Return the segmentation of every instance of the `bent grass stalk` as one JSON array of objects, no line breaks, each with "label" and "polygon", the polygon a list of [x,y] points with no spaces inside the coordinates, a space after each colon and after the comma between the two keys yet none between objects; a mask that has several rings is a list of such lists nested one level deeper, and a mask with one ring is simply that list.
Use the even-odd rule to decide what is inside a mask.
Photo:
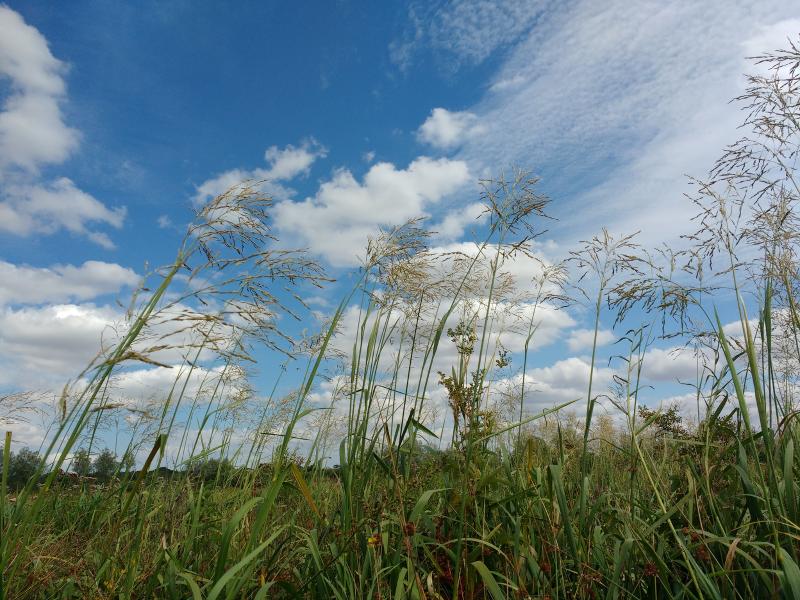
[{"label": "bent grass stalk", "polygon": [[[702,229],[715,239],[697,238],[703,265],[722,248],[730,265],[718,276],[730,276],[742,336],[732,335],[718,311],[711,311],[705,285],[675,281],[665,271],[645,276],[632,237],[612,238],[605,232],[575,256],[575,265],[597,279],[586,293],[593,326],[582,417],[569,414],[575,397],[555,388],[552,408],[525,416],[526,395],[537,383],[528,370],[548,293],[534,289],[530,318],[519,326],[523,370],[510,374],[513,401],[505,414],[499,400],[498,342],[505,326],[497,314],[511,302],[502,269],[513,254],[527,260],[545,203],[527,176],[516,171],[510,180],[485,184],[486,234],[470,254],[450,263],[426,253],[424,232],[413,222],[371,241],[360,273],[304,355],[307,359],[294,392],[280,398],[276,381],[267,399],[258,399],[237,378],[251,341],[296,357],[301,354],[266,313],[296,314],[267,282],[272,277],[319,283],[323,275],[298,254],[265,251],[261,243],[272,238],[263,220],[268,203],[245,209],[233,195],[222,196],[207,215],[213,225],[195,228],[157,288],[142,300],[119,344],[85,374],[76,398],[64,393],[61,419],[45,447],[46,454],[12,502],[9,492],[18,468],[6,435],[0,484],[0,598],[63,597],[265,598],[270,597],[403,598],[710,598],[797,597],[800,592],[799,474],[794,455],[800,436],[793,396],[798,374],[797,272],[787,242],[790,217],[770,221],[771,232],[738,232],[725,205],[703,212]],[[152,332],[169,308],[195,324],[193,340],[154,421],[137,423],[128,448],[147,446],[142,470],[116,480],[65,485],[58,471],[85,439],[96,445],[113,395],[112,377],[130,361],[154,361],[167,342]],[[656,317],[677,314],[688,319],[707,374],[697,377],[694,401],[707,407],[698,424],[685,423],[668,409],[644,411]],[[612,404],[620,408],[620,422],[599,414],[604,303],[631,326]],[[198,278],[206,267],[226,272],[222,284],[212,278],[197,293],[171,294],[177,275],[199,256],[207,258],[189,271]],[[750,238],[766,249],[762,277],[740,278],[736,244]],[[205,316],[179,306],[214,290],[223,309]],[[337,363],[339,335],[351,335],[346,362]],[[740,168],[752,155],[735,148],[726,160]],[[726,182],[741,186],[748,169],[731,169]],[[430,389],[431,370],[448,369],[440,388]],[[167,476],[154,471],[169,456],[175,469]],[[235,330],[225,316],[234,313],[250,326]],[[712,204],[724,198],[712,186],[701,189]],[[760,300],[757,313],[745,301],[745,290]],[[206,372],[201,357],[209,350],[217,357]],[[339,441],[338,455],[327,460],[328,444]],[[634,321],[649,310],[657,315],[642,325]],[[765,174],[751,166],[749,185]],[[316,435],[310,417],[324,415]],[[800,65],[800,50],[787,51]],[[437,408],[442,422],[428,420]],[[335,378],[322,385],[329,368]]]}]

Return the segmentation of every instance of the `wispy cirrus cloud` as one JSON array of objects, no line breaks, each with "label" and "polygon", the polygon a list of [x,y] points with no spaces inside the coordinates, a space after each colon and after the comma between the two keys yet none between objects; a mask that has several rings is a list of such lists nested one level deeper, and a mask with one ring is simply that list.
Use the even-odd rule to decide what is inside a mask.
[{"label": "wispy cirrus cloud", "polygon": [[571,3],[462,0],[423,7],[415,4],[407,33],[392,46],[396,50],[404,39],[403,57],[409,63],[424,52],[432,52],[449,65],[479,64],[491,57],[499,63],[480,102],[466,109],[485,129],[481,135],[465,141],[453,157],[467,161],[475,172],[495,171],[509,164],[520,164],[544,174],[546,187],[556,199],[551,211],[561,219],[553,233],[573,240],[593,233],[604,225],[618,231],[643,230],[652,243],[676,238],[695,209],[683,196],[688,189],[685,174],[703,176],[726,144],[735,140],[741,115],[730,99],[743,92],[743,73],[753,68],[744,57],[786,45],[786,37],[800,34],[799,7],[780,0],[747,0],[733,4],[719,0],[699,3],[687,0],[666,3],[617,0],[602,3],[580,0]]},{"label": "wispy cirrus cloud", "polygon": [[402,69],[408,69],[414,64],[423,46],[429,46],[446,54],[446,60],[441,61],[450,68],[482,62],[494,53],[512,45],[528,32],[554,3],[550,0],[458,0],[451,2],[415,3],[409,8],[409,25],[404,33],[392,42],[389,49],[391,60]]}]

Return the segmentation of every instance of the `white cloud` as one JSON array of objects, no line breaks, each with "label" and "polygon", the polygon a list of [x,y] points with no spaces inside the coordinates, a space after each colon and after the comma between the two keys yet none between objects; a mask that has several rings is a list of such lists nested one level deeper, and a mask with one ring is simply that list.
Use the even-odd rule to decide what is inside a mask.
[{"label": "white cloud", "polygon": [[[724,335],[730,340],[734,340],[740,343],[744,342],[745,335],[745,331],[741,320],[736,320],[731,322],[723,324],[722,330]],[[752,332],[757,332],[759,328],[758,321],[757,319],[750,319],[748,324]]]},{"label": "white cloud", "polygon": [[[391,314],[372,312],[366,320],[366,326],[362,329],[365,317],[361,306],[349,305],[342,315],[337,334],[331,342],[331,347],[348,357],[363,331],[370,332],[375,326],[378,318],[393,325],[393,334],[382,349],[378,374],[390,380],[394,368],[405,374],[409,366],[410,337],[414,331],[417,337],[414,361],[411,365],[411,381],[419,381],[425,352],[420,351],[428,341],[424,336],[433,334],[451,301],[445,298],[440,302],[424,303],[419,321],[412,310],[407,314],[397,306]],[[489,328],[483,360],[491,359],[501,347],[510,352],[513,365],[519,368],[523,363],[522,357],[531,325],[535,330],[529,344],[529,366],[533,360],[533,354],[560,339],[562,331],[574,326],[575,322],[567,311],[551,304],[513,303],[505,301],[493,304],[489,314]],[[464,300],[453,310],[444,326],[444,331],[455,328],[463,318],[475,326],[477,335],[481,337],[485,306],[473,301]],[[432,359],[432,372],[448,372],[458,363],[459,357],[457,346],[447,334],[443,334],[439,341],[436,354]],[[477,368],[477,347],[469,368]],[[432,385],[429,392],[438,386]]]},{"label": "white cloud", "polygon": [[290,180],[302,174],[307,174],[315,159],[326,156],[327,151],[312,139],[298,147],[289,144],[282,150],[273,145],[266,150],[264,158],[270,165],[265,178],[277,180]]},{"label": "white cloud", "polygon": [[[105,353],[116,346],[129,329],[123,308],[106,305],[65,303],[40,306],[0,307],[0,387],[27,390],[59,389],[67,380],[80,374],[101,351]],[[195,360],[197,344],[200,334],[192,325],[202,326],[203,320],[195,322],[189,319],[197,313],[185,305],[177,304],[159,312],[151,318],[146,329],[140,334],[132,350],[147,354],[150,359],[162,364],[182,364],[186,355]],[[215,356],[212,350],[204,349],[197,358],[202,363]],[[227,340],[222,338],[218,343],[223,346]],[[154,346],[163,348],[159,350],[147,350]],[[184,318],[176,322],[176,317]]]},{"label": "white cloud", "polygon": [[[499,264],[499,272],[510,276],[518,290],[530,290],[533,286],[543,275],[543,268],[552,262],[548,258],[551,248],[551,244],[547,248],[533,242],[531,249],[535,254],[535,259],[521,252],[512,253],[508,246],[503,249],[504,255]],[[456,254],[471,258],[475,258],[480,249],[480,245],[474,242],[456,242],[435,246],[430,249],[430,253],[439,257]],[[483,256],[477,261],[484,269],[488,269],[490,262],[494,259],[496,247],[489,247],[484,249]],[[554,291],[551,285],[545,291]]]},{"label": "white cloud", "polygon": [[77,188],[71,180],[62,177],[46,185],[19,185],[11,186],[6,190],[5,199],[0,202],[0,231],[26,236],[33,234],[51,234],[63,229],[75,234],[85,235],[91,240],[105,248],[113,248],[114,244],[105,233],[88,230],[87,223],[98,223],[120,228],[126,215],[125,208],[110,209],[90,195]]},{"label": "white cloud", "polygon": [[293,191],[277,182],[281,181],[288,181],[302,175],[307,175],[313,163],[320,158],[324,158],[327,154],[327,150],[311,137],[298,147],[290,144],[281,150],[276,146],[271,146],[265,151],[264,158],[268,164],[267,168],[256,168],[251,170],[239,169],[232,169],[224,172],[198,185],[194,200],[195,205],[201,205],[230,189],[246,181],[261,182],[265,192],[277,198],[283,199],[289,197]]},{"label": "white cloud", "polygon": [[787,33],[798,35],[797,7],[782,0],[748,0],[733,4],[719,0],[698,3],[688,0],[657,4],[647,1],[614,0],[602,3],[583,0],[571,3],[464,0],[416,16],[417,43],[446,49],[463,62],[481,62],[499,47],[508,48],[484,98],[469,109],[487,129],[485,134],[465,142],[455,157],[466,160],[474,171],[495,171],[509,164],[521,164],[545,174],[545,185],[566,197],[551,208],[560,221],[552,230],[564,239],[580,239],[605,225],[616,232],[643,229],[654,245],[684,233],[695,207],[682,196],[688,190],[684,174],[703,176],[727,143],[741,134],[735,129],[743,116],[729,100],[743,91],[743,73],[752,69],[744,56],[784,46]]},{"label": "white cloud", "polygon": [[403,40],[396,40],[389,49],[394,62],[403,69],[408,67],[420,45],[427,43],[436,49],[443,50],[447,53],[446,64],[458,66],[462,63],[480,63],[499,49],[509,47],[535,24],[550,3],[545,0],[457,0],[453,2],[438,4],[418,5],[412,8],[409,15],[412,27]]},{"label": "white cloud", "polygon": [[27,389],[61,385],[69,378],[77,375],[99,351],[102,334],[122,317],[118,310],[108,307],[100,307],[89,304],[57,304],[40,308],[28,307],[17,309],[8,308],[0,309],[0,385]]},{"label": "white cloud", "polygon": [[[221,405],[233,399],[242,386],[243,381],[236,371],[219,366],[208,368],[200,366],[190,369],[184,364],[171,367],[150,367],[121,370],[112,375],[103,386],[101,394],[95,401],[95,406],[102,404],[112,408],[102,413],[107,417],[113,416],[122,417],[114,427],[122,426],[123,430],[134,425],[138,421],[151,422],[158,417],[171,391],[173,404],[182,393],[184,405],[194,402],[205,403],[213,399]],[[53,433],[56,425],[58,408],[55,400],[61,397],[62,390],[58,389],[52,394],[42,394],[36,406],[37,411],[25,414],[23,418],[2,422],[3,429],[13,431],[12,441],[17,448],[25,446],[36,448]],[[185,426],[191,430],[190,441],[197,432],[197,423],[203,416],[205,411],[198,411],[191,423],[185,423],[186,414],[179,415],[176,424],[177,428]],[[84,391],[87,380],[82,379],[69,386],[68,404]]]},{"label": "white cloud", "polygon": [[284,201],[276,205],[274,213],[276,226],[285,234],[295,235],[315,253],[320,254],[336,266],[355,266],[363,254],[368,237],[377,233],[378,228],[399,225],[411,218],[425,215],[428,209],[445,197],[457,191],[469,181],[469,172],[465,162],[421,157],[416,159],[405,169],[398,169],[390,163],[379,163],[372,166],[359,183],[349,170],[338,170],[332,179],[322,184],[315,196],[300,202]]},{"label": "white cloud", "polygon": [[136,285],[139,277],[134,271],[116,264],[99,261],[86,261],[81,266],[67,265],[57,265],[47,268],[39,268],[0,261],[0,305],[51,302],[62,302],[72,300],[88,300],[103,294],[118,292],[122,287]]},{"label": "white cloud", "polygon": [[12,432],[12,450],[18,450],[24,447],[34,450],[38,449],[42,445],[45,440],[47,430],[45,426],[39,422],[19,421],[12,422],[3,424],[3,430]]},{"label": "white cloud", "polygon": [[153,367],[133,369],[122,371],[114,375],[109,384],[108,396],[110,401],[122,403],[131,406],[143,401],[153,401],[157,404],[163,404],[174,385],[178,394],[186,384],[184,397],[190,399],[197,398],[199,394],[213,389],[217,378],[222,373],[222,368],[218,367],[209,369],[198,366],[191,370],[185,365],[179,364],[171,367]]},{"label": "white cloud", "polygon": [[[645,402],[649,407],[665,410],[675,405],[681,414],[689,420],[688,424],[697,423],[706,418],[707,414],[707,398],[703,396],[698,397],[695,391],[655,399]],[[758,411],[754,393],[750,391],[745,391],[745,403],[750,414],[751,422],[755,428],[759,429]],[[727,409],[722,411],[721,418],[727,415],[739,404],[735,394],[727,398]],[[711,407],[712,412],[719,406],[718,404]],[[718,396],[715,401],[719,402],[723,396]]]},{"label": "white cloud", "polygon": [[[530,372],[533,381],[547,384],[557,388],[566,390],[583,389],[584,385],[588,386],[588,381],[591,368],[589,362],[577,357],[572,357],[560,360],[550,366],[532,369]],[[573,391],[568,395],[574,395]]]},{"label": "white cloud", "polygon": [[[557,404],[574,400],[579,400],[569,409],[579,412],[585,406],[585,402],[588,392],[588,385],[591,366],[589,362],[577,357],[571,357],[558,361],[550,366],[532,369],[528,371],[525,386],[529,407],[534,412]],[[593,377],[593,397],[606,391],[613,381],[613,369],[595,365]],[[521,381],[520,375],[517,380]]]},{"label": "white cloud", "polygon": [[462,144],[466,140],[486,133],[486,128],[478,122],[478,117],[473,113],[465,111],[456,112],[441,108],[434,108],[431,114],[420,127],[416,134],[419,140],[439,149],[450,149]]},{"label": "white cloud", "polygon": [[517,87],[523,84],[526,80],[526,78],[520,75],[516,75],[512,77],[507,79],[501,79],[492,83],[489,89],[494,92],[500,92]]},{"label": "white cloud", "polygon": [[0,115],[0,167],[14,165],[33,171],[40,164],[63,162],[78,144],[78,133],[64,124],[57,100],[51,96],[27,93],[7,97]]},{"label": "white cloud", "polygon": [[529,344],[529,351],[531,352],[551,344],[558,340],[563,330],[575,325],[575,321],[567,311],[549,303],[541,303],[537,304],[526,302],[515,304],[503,301],[496,304],[492,313],[492,325],[499,333],[497,339],[508,350],[515,353],[522,353],[525,348],[525,341],[529,334],[529,328],[533,328],[535,332]]},{"label": "white cloud", "polygon": [[[591,349],[594,339],[594,329],[576,329],[571,332],[567,340],[567,344],[570,351],[574,352],[583,351]],[[598,347],[606,345],[614,341],[614,335],[611,330],[603,329],[599,329],[597,333],[597,343]]]},{"label": "white cloud", "polygon": [[786,49],[789,40],[795,41],[800,31],[800,18],[791,18],[766,25],[762,25],[758,27],[756,32],[748,39],[744,41],[743,46],[745,52],[747,56],[755,56],[781,49]]},{"label": "white cloud", "polygon": [[64,123],[61,106],[66,96],[66,86],[63,79],[65,65],[53,56],[46,40],[39,31],[24,22],[19,14],[7,7],[0,5],[0,80],[9,80],[8,92],[0,110],[0,230],[22,236],[37,234],[50,234],[62,229],[84,236],[106,248],[114,247],[107,234],[88,229],[87,224],[102,224],[120,228],[126,214],[123,208],[109,209],[93,197],[77,188],[72,181],[63,177],[47,183],[39,180],[39,168],[44,165],[63,163],[79,145],[79,132]]},{"label": "white cloud", "polygon": [[477,203],[471,203],[464,207],[455,209],[446,213],[438,224],[432,226],[432,229],[437,232],[439,237],[446,240],[456,240],[462,237],[466,228],[476,225],[485,214],[484,205]]},{"label": "white cloud", "polygon": [[673,347],[665,349],[654,348],[647,351],[644,358],[642,370],[643,377],[656,381],[694,383],[698,377],[698,373],[702,370],[692,349],[684,347]]},{"label": "white cloud", "polygon": [[668,396],[650,400],[642,403],[653,409],[666,410],[673,406],[677,407],[680,414],[694,423],[705,417],[705,402],[703,398],[699,398],[699,407],[698,404],[698,398],[696,392],[688,392],[681,394]]},{"label": "white cloud", "polygon": [[66,66],[51,54],[46,40],[39,31],[24,22],[20,15],[7,7],[0,5],[0,76],[11,79],[11,93],[5,100],[0,117],[0,171],[11,165],[33,170],[43,163],[57,163],[63,161],[78,144],[78,132],[66,126],[62,119],[60,104],[66,89],[62,76]]}]

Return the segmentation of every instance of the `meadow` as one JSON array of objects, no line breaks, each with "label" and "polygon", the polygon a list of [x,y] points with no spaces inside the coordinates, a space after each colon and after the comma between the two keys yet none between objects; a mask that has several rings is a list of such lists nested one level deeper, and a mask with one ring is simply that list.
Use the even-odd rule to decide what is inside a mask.
[{"label": "meadow", "polygon": [[[548,226],[547,205],[536,178],[517,168],[481,185],[485,215],[473,251],[431,252],[425,221],[411,221],[370,239],[361,267],[317,334],[284,325],[311,321],[307,296],[331,282],[322,267],[304,251],[282,248],[270,227],[271,202],[253,181],[221,195],[198,212],[172,264],[153,272],[131,301],[128,321],[84,373],[63,389],[45,445],[36,452],[12,449],[12,435],[5,435],[0,486],[0,598],[296,598],[467,599],[540,598],[800,598],[800,466],[794,456],[800,437],[796,394],[800,360],[797,161],[800,140],[800,48],[759,57],[741,103],[744,117],[741,140],[725,150],[707,178],[693,182],[691,195],[699,210],[679,248],[648,249],[639,238],[602,232],[556,262],[541,259],[538,244]],[[578,308],[593,320],[590,368],[583,396],[534,412],[526,405],[536,386],[529,380],[542,315]],[[664,339],[676,340],[697,358],[697,377],[692,388],[699,420],[677,405],[641,403],[648,350]],[[186,357],[172,384],[152,406],[130,408],[114,395],[114,381],[134,365],[158,367],[172,354]],[[259,395],[248,384],[247,371],[265,348],[291,365],[303,364],[298,382],[287,395]],[[616,325],[612,387],[597,387],[598,334],[609,321]],[[121,419],[130,441],[120,457],[102,450],[102,434]],[[523,262],[532,276],[523,284],[508,272]],[[737,315],[733,327],[716,312],[722,305]],[[510,352],[501,341],[515,335],[521,352]],[[15,395],[20,417],[31,396]]]}]

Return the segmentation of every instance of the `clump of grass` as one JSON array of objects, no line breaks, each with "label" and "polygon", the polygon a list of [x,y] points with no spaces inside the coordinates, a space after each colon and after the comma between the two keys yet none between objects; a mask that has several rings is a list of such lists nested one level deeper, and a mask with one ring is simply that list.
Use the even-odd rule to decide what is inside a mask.
[{"label": "clump of grass", "polygon": [[[752,78],[744,100],[750,136],[728,149],[697,193],[700,227],[687,251],[647,254],[631,236],[614,238],[604,231],[560,265],[537,259],[533,242],[545,230],[547,200],[523,170],[482,183],[487,225],[473,252],[440,255],[426,247],[430,233],[416,220],[371,239],[356,281],[318,334],[297,340],[281,327],[279,317],[300,318],[306,313],[302,293],[328,281],[320,268],[302,252],[276,249],[269,223],[270,202],[252,183],[223,194],[198,214],[174,263],[159,273],[158,285],[140,291],[118,338],[66,392],[42,457],[12,455],[10,435],[4,438],[0,487],[0,598],[454,598],[719,598],[800,597],[800,491],[795,448],[800,440],[796,394],[800,362],[798,288],[795,162],[800,134],[798,110],[800,51],[791,49],[759,58],[772,74]],[[587,303],[595,326],[586,395],[536,414],[524,412],[536,388],[527,368],[544,312],[565,305],[569,288]],[[176,370],[175,384],[131,426],[131,443],[112,476],[106,454],[103,480],[64,476],[69,461],[87,463],[100,427],[121,411],[135,412],[108,393],[116,375],[140,363]],[[658,338],[680,335],[698,354],[697,419],[693,424],[674,407],[651,408],[640,403],[648,350]],[[246,366],[263,346],[306,364],[301,383],[287,396],[258,398],[249,385]],[[613,389],[598,391],[595,381],[599,326],[608,319],[623,328]],[[528,286],[507,273],[512,260],[537,260],[539,276]],[[739,327],[725,327],[713,306],[731,292],[739,317]],[[512,332],[524,340],[521,358],[506,351],[502,337]],[[518,312],[525,317],[509,333],[506,317]],[[186,359],[180,367],[166,361],[177,351]],[[134,470],[129,458],[138,449],[141,467]]]}]

